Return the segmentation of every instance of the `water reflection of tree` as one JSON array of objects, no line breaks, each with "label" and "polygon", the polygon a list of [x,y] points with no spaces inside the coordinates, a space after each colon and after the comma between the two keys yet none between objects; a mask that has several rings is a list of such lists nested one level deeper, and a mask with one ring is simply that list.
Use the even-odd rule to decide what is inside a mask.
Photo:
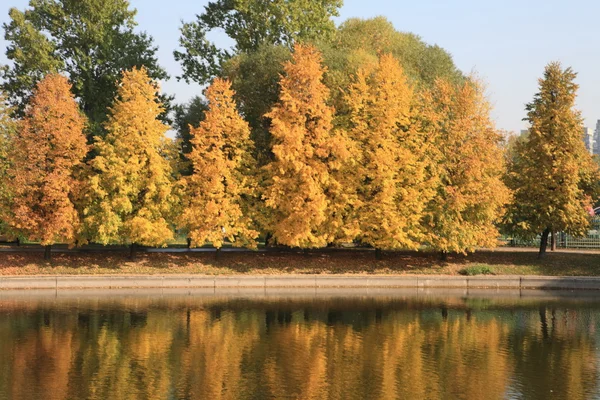
[{"label": "water reflection of tree", "polygon": [[373,307],[312,306],[304,304],[227,306],[223,305],[173,304],[166,307],[140,307],[134,304],[105,309],[98,307],[76,313],[53,310],[16,312],[11,316],[0,314],[0,397],[6,392],[11,399],[47,398],[132,399],[196,398],[225,399],[248,398],[342,398],[346,399],[381,398],[504,398],[508,393],[525,398],[585,398],[596,394],[598,382],[594,310],[531,307],[515,311],[508,309],[493,310],[450,304],[435,308],[409,305],[389,308],[384,304]]},{"label": "water reflection of tree", "polygon": [[511,358],[515,360],[515,370],[516,384],[527,398],[536,399],[566,398],[573,399],[590,398],[597,394],[598,366],[595,337],[589,327],[595,324],[593,315],[583,315],[575,310],[558,310],[541,307],[537,315],[532,312],[529,316],[528,331],[513,330],[510,339]]}]

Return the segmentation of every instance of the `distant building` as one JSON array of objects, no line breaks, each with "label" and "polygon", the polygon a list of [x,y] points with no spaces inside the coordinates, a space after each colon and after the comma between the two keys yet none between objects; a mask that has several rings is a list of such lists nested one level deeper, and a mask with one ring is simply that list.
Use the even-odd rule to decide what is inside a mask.
[{"label": "distant building", "polygon": [[[592,129],[585,127],[587,128],[583,128],[583,138],[586,149],[591,153],[589,154],[594,154],[596,149],[596,142],[595,138],[596,134]],[[596,130],[597,131],[598,129],[598,124]]]},{"label": "distant building", "polygon": [[592,154],[596,155],[600,154],[600,120],[598,120],[596,126],[593,139],[594,139],[593,150]]}]

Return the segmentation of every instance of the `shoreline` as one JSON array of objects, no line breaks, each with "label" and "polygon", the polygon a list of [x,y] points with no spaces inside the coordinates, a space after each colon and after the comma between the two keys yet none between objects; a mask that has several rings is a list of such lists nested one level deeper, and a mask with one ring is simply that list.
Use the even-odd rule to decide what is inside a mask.
[{"label": "shoreline", "polygon": [[207,289],[216,292],[221,289],[252,290],[287,289],[463,289],[480,289],[497,290],[501,289],[524,290],[575,290],[600,291],[600,277],[552,276],[458,276],[431,275],[325,275],[249,275],[227,276],[191,275],[104,275],[100,276],[88,275],[24,276],[0,276],[0,291],[41,289],[58,291],[80,289]]}]

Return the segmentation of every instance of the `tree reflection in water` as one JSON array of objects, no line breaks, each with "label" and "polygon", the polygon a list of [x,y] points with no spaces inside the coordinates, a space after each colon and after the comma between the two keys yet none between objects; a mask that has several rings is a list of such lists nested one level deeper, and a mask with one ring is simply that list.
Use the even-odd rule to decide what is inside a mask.
[{"label": "tree reflection in water", "polygon": [[425,298],[239,299],[189,297],[185,298],[130,299],[103,301],[68,300],[62,301],[0,301],[0,399],[242,399],[283,398],[306,399],[429,398],[495,399],[510,397],[537,399],[560,398],[587,398],[600,396],[598,385],[597,325],[600,302],[571,300],[482,300],[459,298],[429,299]]}]

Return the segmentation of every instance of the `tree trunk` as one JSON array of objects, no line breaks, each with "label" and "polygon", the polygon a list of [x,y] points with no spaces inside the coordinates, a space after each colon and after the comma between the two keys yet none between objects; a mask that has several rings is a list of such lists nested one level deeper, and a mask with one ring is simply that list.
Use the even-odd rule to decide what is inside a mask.
[{"label": "tree trunk", "polygon": [[216,260],[219,260],[220,258],[221,253],[221,249],[220,247],[216,249],[215,256]]},{"label": "tree trunk", "polygon": [[548,238],[550,234],[550,229],[546,229],[542,234],[540,245],[539,256],[539,258],[542,258],[546,253],[548,242]]},{"label": "tree trunk", "polygon": [[129,257],[131,261],[135,261],[136,259],[136,249],[137,245],[134,243],[133,242],[130,246],[130,253]]},{"label": "tree trunk", "polygon": [[378,260],[382,260],[383,258],[382,250],[378,248],[376,248],[375,251],[376,259]]},{"label": "tree trunk", "polygon": [[540,307],[539,312],[541,324],[542,335],[545,340],[549,337],[548,330],[548,325],[546,312],[546,308],[544,307]]},{"label": "tree trunk", "polygon": [[445,261],[444,262],[448,260],[448,252],[446,251],[441,251],[440,256],[441,261]]},{"label": "tree trunk", "polygon": [[44,249],[44,260],[49,261],[51,261],[51,250],[52,246],[50,245],[46,245]]},{"label": "tree trunk", "polygon": [[551,251],[553,251],[553,252],[557,250],[557,243],[556,232],[552,231],[551,236]]},{"label": "tree trunk", "polygon": [[187,240],[187,249],[191,249],[192,244],[192,240],[189,236],[186,240]]},{"label": "tree trunk", "polygon": [[272,233],[267,233],[265,237],[265,247],[272,247]]}]

